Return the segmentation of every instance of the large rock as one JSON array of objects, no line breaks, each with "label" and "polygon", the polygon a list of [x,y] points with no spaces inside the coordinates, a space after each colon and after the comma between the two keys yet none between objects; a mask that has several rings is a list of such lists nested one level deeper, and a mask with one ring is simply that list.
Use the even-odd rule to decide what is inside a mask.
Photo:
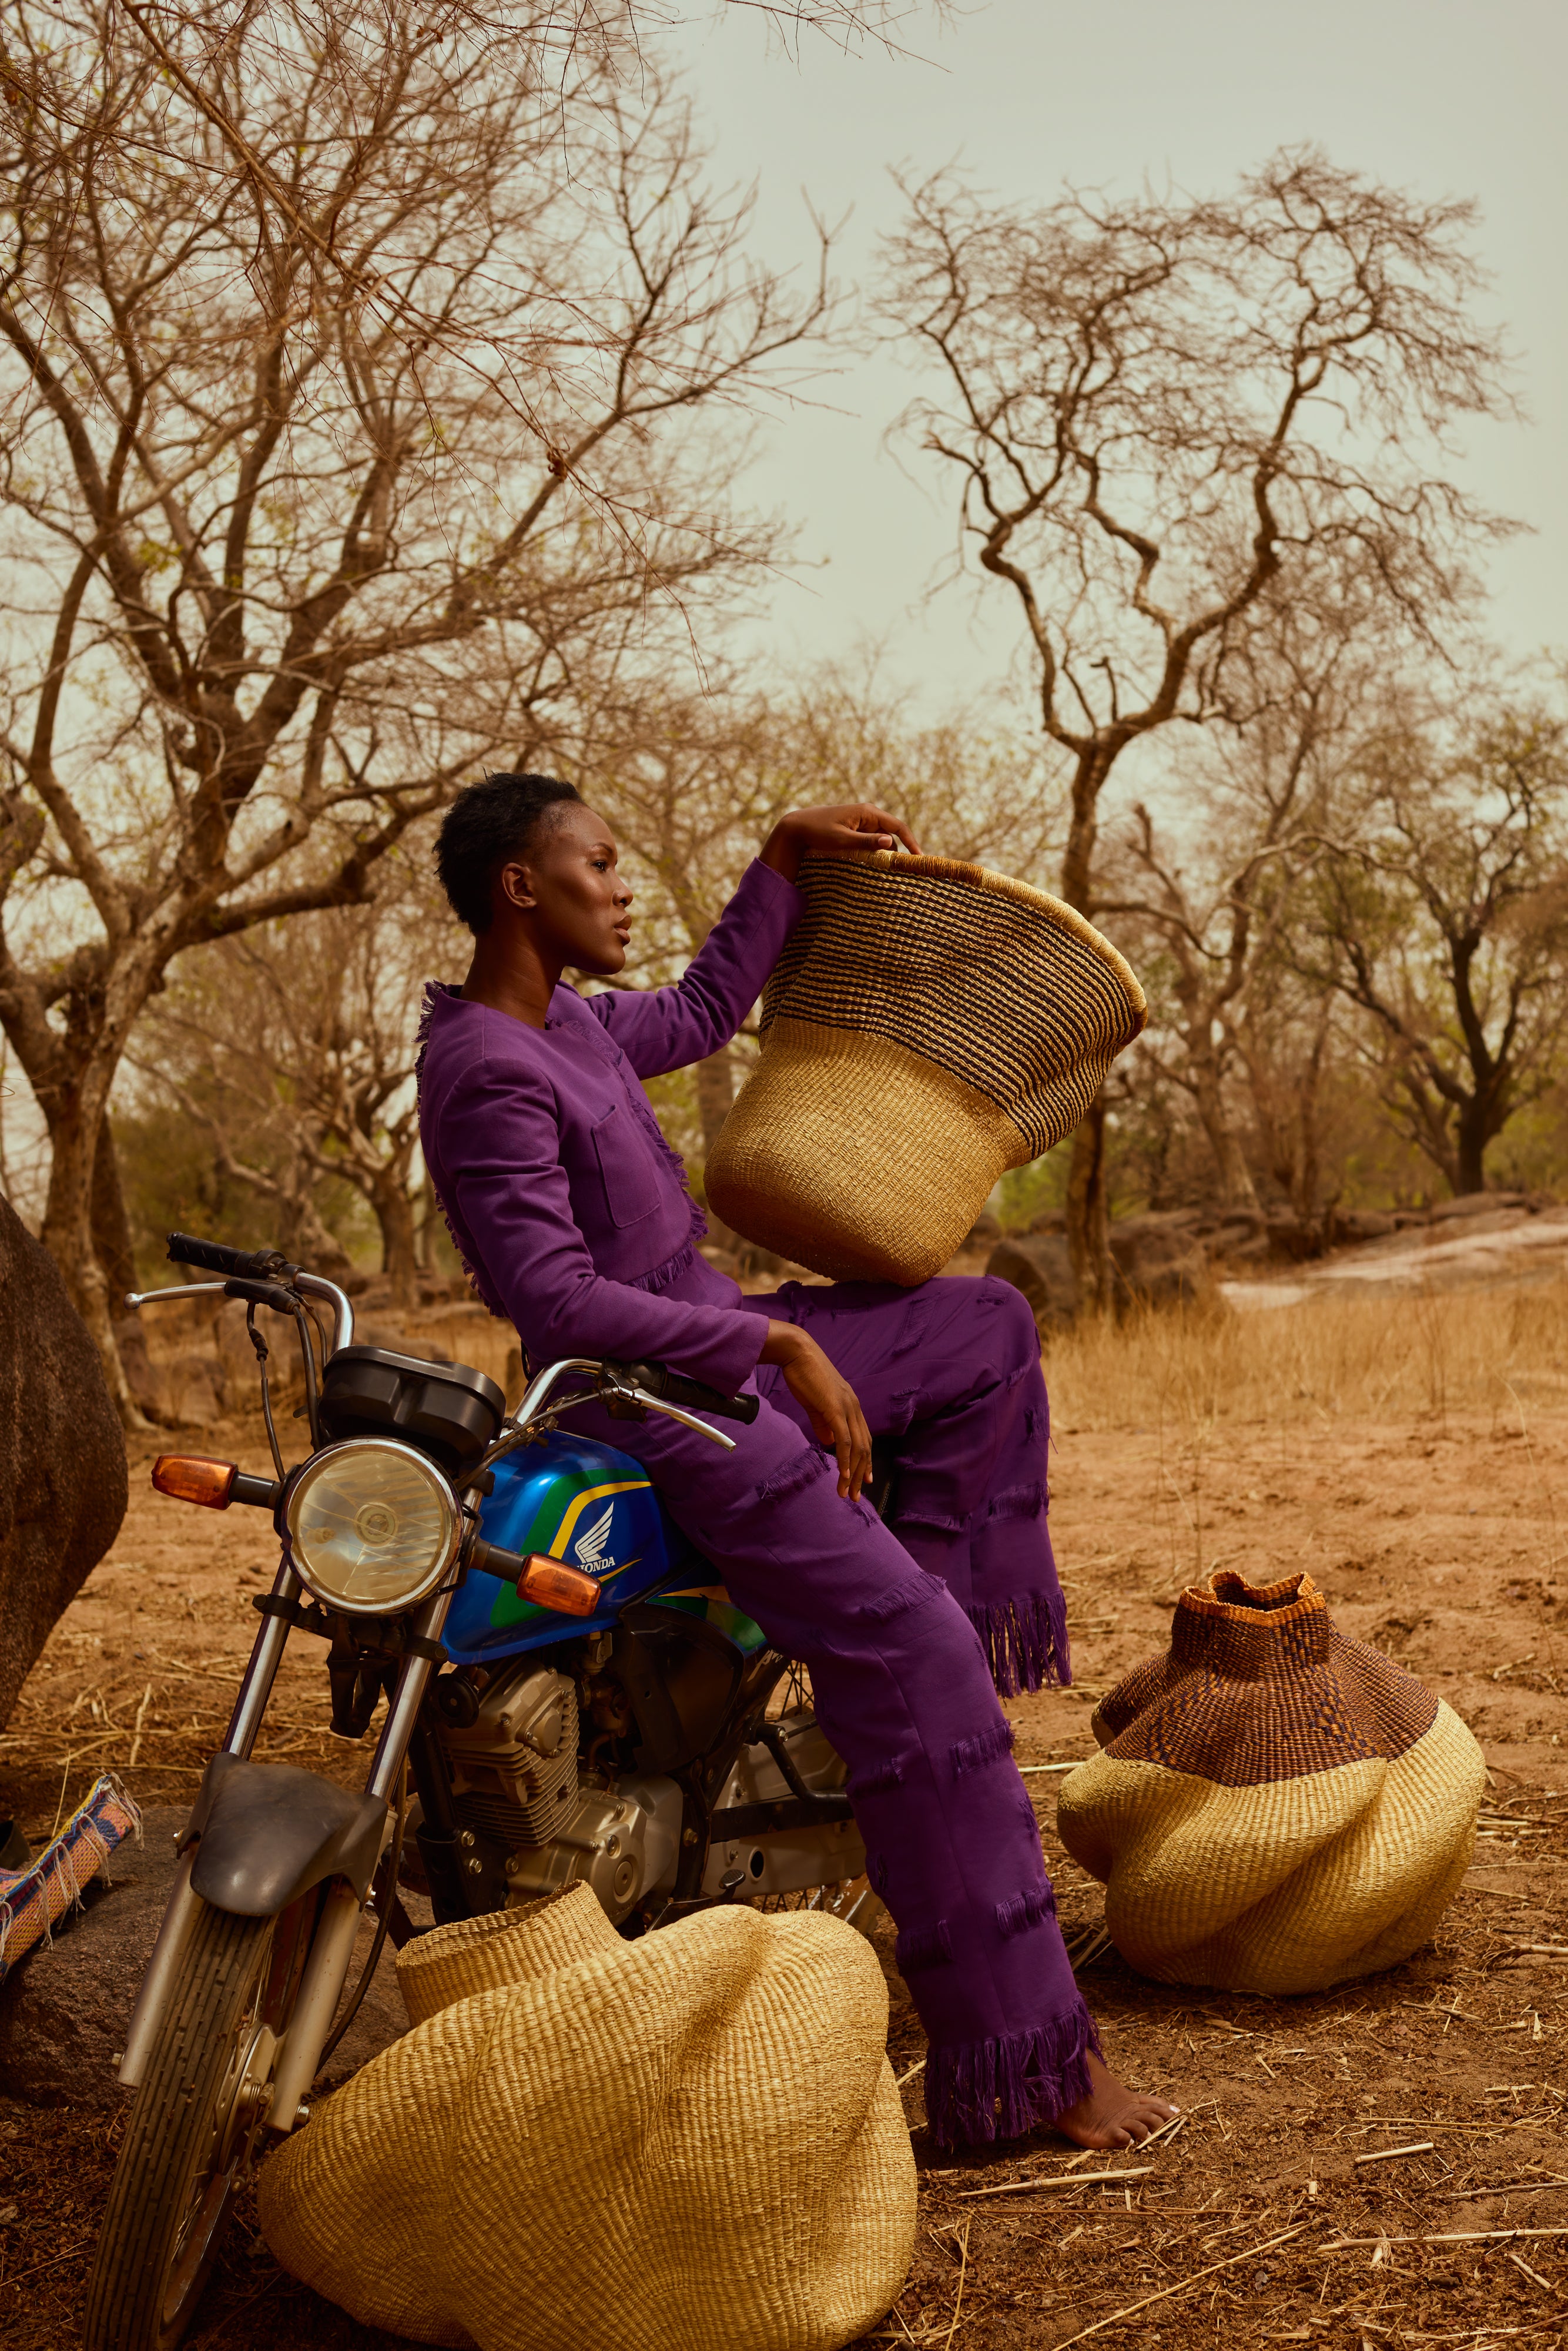
[{"label": "large rock", "polygon": [[0,1196],[0,1728],[6,1722],[18,1691],[60,1614],[116,1537],[126,1509],[129,1481],[122,1435],[96,1352],[53,1260]]},{"label": "large rock", "polygon": [[[1109,1232],[1110,1249],[1117,1278],[1118,1303],[1191,1304],[1209,1295],[1213,1288],[1207,1255],[1196,1236],[1191,1213],[1178,1210],[1113,1220]],[[1228,1237],[1239,1243],[1249,1237],[1238,1223],[1225,1227]]]},{"label": "large rock", "polygon": [[[40,1945],[16,1964],[0,1988],[0,2092],[37,2105],[109,2108],[121,2099],[112,2059],[124,2046],[130,2014],[172,1886],[176,1865],[173,1839],[187,1816],[183,1807],[159,1807],[144,1813],[141,1842],[122,1844],[85,1893],[83,1907],[57,1925],[53,1943]],[[344,2079],[408,2028],[389,1944],[354,2024],[324,2071],[319,2088]],[[348,1982],[351,1992],[369,1951],[373,1928],[363,1924]]]},{"label": "large rock", "polygon": [[1022,1292],[1031,1308],[1040,1333],[1067,1326],[1078,1311],[1079,1292],[1065,1235],[1046,1231],[1005,1238],[992,1251],[987,1264],[988,1274],[1007,1281]]}]

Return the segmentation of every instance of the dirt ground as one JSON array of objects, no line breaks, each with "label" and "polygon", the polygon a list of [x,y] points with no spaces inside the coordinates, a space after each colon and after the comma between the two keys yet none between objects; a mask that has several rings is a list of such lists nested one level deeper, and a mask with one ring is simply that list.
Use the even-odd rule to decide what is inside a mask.
[{"label": "dirt ground", "polygon": [[[1175,1446],[1155,1428],[1057,1427],[1051,1520],[1071,1614],[1078,1685],[1012,1707],[1066,1927],[1092,1927],[1100,1890],[1067,1861],[1054,1837],[1054,1764],[1088,1753],[1092,1699],[1165,1641],[1173,1596],[1200,1569],[1232,1564],[1259,1580],[1303,1567],[1324,1587],[1343,1629],[1386,1649],[1435,1687],[1476,1729],[1490,1771],[1476,1862],[1433,1947],[1397,1970],[1322,1998],[1277,2001],[1154,1987],[1108,1952],[1081,1968],[1113,2064],[1181,2103],[1182,2126],[1155,2149],[1086,2160],[1049,2135],[997,2155],[939,2162],[925,2147],[916,2077],[904,2088],[922,2181],[916,2252],[903,2294],[873,2342],[1008,2351],[1093,2340],[1107,2346],[1308,2344],[1379,2351],[1388,2345],[1560,2346],[1568,2337],[1567,1928],[1562,1898],[1568,1840],[1568,1412],[1514,1418],[1444,1415],[1346,1426],[1231,1423]],[[105,1764],[145,1803],[181,1801],[219,1735],[255,1619],[247,1602],[271,1575],[264,1520],[199,1513],[151,1496],[144,1446],[132,1468],[132,1506],[119,1543],[57,1629],[0,1747],[0,1805],[39,1840]],[[32,2351],[71,2346],[119,2123],[0,2103],[0,2338]],[[243,2351],[389,2345],[295,2284],[242,2228],[213,2283],[194,2339]],[[323,1736],[319,1656],[298,1643],[260,1751],[354,1774],[363,1758]],[[919,2065],[924,2042],[894,1977],[889,2052],[900,2076]],[[210,1431],[209,1445],[263,1468],[256,1427]]]}]

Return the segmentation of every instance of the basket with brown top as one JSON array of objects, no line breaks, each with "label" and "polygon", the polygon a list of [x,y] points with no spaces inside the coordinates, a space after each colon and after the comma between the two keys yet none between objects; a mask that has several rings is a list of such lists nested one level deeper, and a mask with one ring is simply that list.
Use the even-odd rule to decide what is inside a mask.
[{"label": "basket with brown top", "polygon": [[962,1243],[999,1176],[1047,1151],[1082,1120],[1114,1059],[1144,1027],[1145,996],[1124,957],[1065,903],[975,864],[886,852],[857,860],[808,859],[800,876],[807,907],[763,995],[761,1053],[706,1162],[706,1196],[717,1215],[746,1238],[829,1277],[915,1284],[935,1274]]},{"label": "basket with brown top", "polygon": [[1470,1861],[1486,1767],[1472,1732],[1449,1708],[1389,1657],[1337,1632],[1322,1595],[1304,1573],[1260,1588],[1228,1570],[1179,1595],[1168,1654],[1140,1665],[1099,1705],[1092,1725],[1103,1750],[1062,1781],[1058,1831],[1072,1857],[1106,1886],[1105,1924],[1124,1958],[1160,1981],[1284,1993],[1314,1991],[1397,1964],[1429,1938]]}]

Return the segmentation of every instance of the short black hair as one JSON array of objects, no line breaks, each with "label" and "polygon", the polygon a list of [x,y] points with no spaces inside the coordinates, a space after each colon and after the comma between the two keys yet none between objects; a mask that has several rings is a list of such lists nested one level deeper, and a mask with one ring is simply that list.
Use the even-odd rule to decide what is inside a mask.
[{"label": "short black hair", "polygon": [[438,834],[434,855],[438,876],[455,914],[476,936],[488,930],[492,918],[492,891],[496,875],[506,861],[525,855],[544,817],[555,806],[581,799],[574,786],[556,778],[531,772],[499,772],[465,789],[448,809]]}]

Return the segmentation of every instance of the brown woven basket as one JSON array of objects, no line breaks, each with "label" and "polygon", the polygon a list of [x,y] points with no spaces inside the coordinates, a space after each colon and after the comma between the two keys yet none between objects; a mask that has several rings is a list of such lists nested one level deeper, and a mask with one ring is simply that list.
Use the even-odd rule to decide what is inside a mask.
[{"label": "brown woven basket", "polygon": [[932,1276],[963,1241],[999,1175],[1046,1152],[1083,1119],[1112,1062],[1145,1025],[1145,998],[1124,959],[1088,922],[1061,901],[974,864],[886,852],[867,858],[806,860],[800,880],[807,908],[764,992],[761,1053],[706,1162],[706,1192],[715,1212],[744,1237],[829,1277],[917,1283]]},{"label": "brown woven basket", "polygon": [[1059,1795],[1059,1833],[1071,1855],[1106,1886],[1105,1924],[1124,1958],[1160,1981],[1283,1993],[1314,1991],[1397,1964],[1425,1942],[1458,1886],[1470,1859],[1486,1767],[1472,1732],[1450,1708],[1386,1656],[1339,1635],[1322,1594],[1304,1573],[1260,1588],[1225,1570],[1178,1599],[1169,1652],[1137,1667],[1098,1707],[1092,1725],[1103,1751],[1064,1778]]},{"label": "brown woven basket", "polygon": [[466,2351],[836,2351],[876,2325],[902,2287],[914,2241],[916,2183],[908,2127],[886,2054],[887,1987],[873,1950],[850,1926],[815,1912],[766,1918],[746,1905],[714,1908],[628,1943],[616,1934],[584,1885],[537,1905],[438,1928],[399,1953],[398,1974],[414,2026],[335,2093],[267,2159],[258,2185],[262,2231],[282,2265],[371,2328]]}]

